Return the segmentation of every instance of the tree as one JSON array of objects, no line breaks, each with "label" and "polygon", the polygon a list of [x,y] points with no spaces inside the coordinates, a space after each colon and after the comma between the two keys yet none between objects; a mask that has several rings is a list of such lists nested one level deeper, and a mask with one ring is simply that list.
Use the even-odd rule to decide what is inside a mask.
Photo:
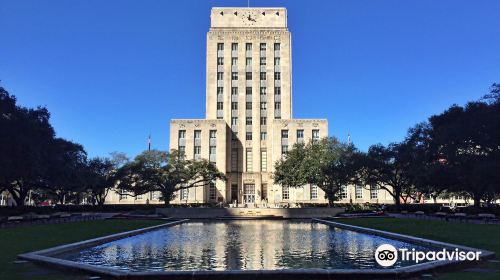
[{"label": "tree", "polygon": [[85,181],[86,189],[90,193],[92,200],[92,205],[103,205],[108,194],[110,190],[114,185],[116,180],[116,176],[117,170],[113,161],[107,158],[102,158],[96,157],[89,160],[86,165]]},{"label": "tree", "polygon": [[409,197],[414,197],[415,191],[413,184],[409,166],[410,158],[408,143],[393,143],[386,147],[380,144],[372,145],[365,156],[363,157],[361,179],[364,185],[376,186],[387,191],[393,198],[397,209],[400,209],[401,199],[406,202]]},{"label": "tree", "polygon": [[133,196],[141,195],[151,192],[160,192],[165,205],[169,205],[170,201],[174,198],[176,192],[183,189],[187,189],[199,185],[206,185],[217,180],[226,180],[225,175],[219,171],[214,164],[205,160],[188,160],[176,150],[172,150],[171,153],[156,150],[146,151],[137,156],[133,161],[123,166],[118,172],[118,182],[117,189],[132,192]]},{"label": "tree", "polygon": [[30,191],[39,188],[43,186],[43,181],[47,166],[45,161],[47,157],[47,153],[50,144],[54,138],[55,132],[49,122],[50,115],[47,109],[42,107],[31,109],[21,107],[16,104],[16,98],[8,93],[4,88],[0,87],[0,185],[10,193],[17,205],[24,205],[27,197]]},{"label": "tree", "polygon": [[338,200],[338,195],[342,187],[350,184],[354,184],[358,182],[357,174],[359,153],[354,146],[339,142],[335,137],[322,139],[318,142],[312,141],[306,145],[302,144],[296,144],[287,154],[285,158],[278,161],[275,167],[274,182],[283,186],[290,187],[301,187],[306,184],[316,185],[325,192],[325,195],[329,202],[329,206],[333,206],[334,201]]},{"label": "tree", "polygon": [[52,142],[47,152],[47,157],[45,160],[47,167],[45,174],[44,173],[42,188],[59,203],[64,204],[69,197],[74,194],[83,192],[85,190],[84,181],[84,176],[86,167],[87,155],[82,145],[56,137]]}]

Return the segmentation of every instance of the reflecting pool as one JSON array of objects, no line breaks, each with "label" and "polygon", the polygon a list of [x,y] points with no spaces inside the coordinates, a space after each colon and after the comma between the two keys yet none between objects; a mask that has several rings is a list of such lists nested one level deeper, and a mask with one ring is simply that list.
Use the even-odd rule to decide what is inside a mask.
[{"label": "reflecting pool", "polygon": [[[122,239],[76,252],[67,253],[59,257],[76,262],[131,271],[211,270],[246,270],[320,268],[329,269],[382,268],[376,264],[374,256],[375,249],[381,244],[388,243],[399,249],[404,248],[426,251],[432,249],[417,245],[376,236],[332,227],[324,224],[307,221],[254,220],[252,221],[217,221],[189,222]],[[411,264],[398,261],[392,268],[406,266]]]}]

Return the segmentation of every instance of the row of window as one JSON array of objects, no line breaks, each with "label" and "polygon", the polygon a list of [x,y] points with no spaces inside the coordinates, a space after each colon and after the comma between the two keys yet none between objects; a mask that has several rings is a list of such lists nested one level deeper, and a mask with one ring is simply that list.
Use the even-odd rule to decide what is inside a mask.
[{"label": "row of window", "polygon": [[[259,72],[260,76],[259,77],[261,81],[267,80],[267,72]],[[231,72],[231,80],[233,81],[238,80],[238,72]],[[281,72],[276,72],[275,70],[274,75],[274,80],[278,80],[277,81],[281,80]],[[217,79],[218,81],[222,81],[224,76],[223,73],[224,72],[217,72]],[[252,80],[252,72],[245,72],[245,76],[246,80]]]},{"label": "row of window", "polygon": [[[246,43],[245,46],[245,50],[248,51],[252,51],[253,44],[251,43]],[[217,50],[219,51],[223,51],[224,49],[224,43],[217,43]],[[238,49],[238,43],[231,43],[231,50],[233,51],[237,51]],[[260,43],[260,51],[266,51],[267,49],[267,44],[265,43]],[[281,47],[280,44],[281,43],[274,43],[274,49],[275,51],[279,51]]]},{"label": "row of window", "polygon": [[[267,65],[267,57],[260,57],[259,61],[259,65],[263,66],[266,65]],[[246,57],[245,60],[245,66],[252,66],[252,63],[253,61],[251,57]],[[217,57],[217,65],[219,66],[223,66],[224,64],[224,57],[219,57],[221,56]],[[275,57],[273,61],[274,61],[274,66],[280,66],[281,64],[281,58],[279,57]],[[238,58],[236,57],[232,57],[231,60],[231,66],[237,65],[238,61]]]},{"label": "row of window", "polygon": [[[363,199],[363,191],[364,187],[360,186],[355,186],[355,199]],[[370,188],[370,199],[378,199],[378,193],[379,189],[377,186],[373,186],[371,187]],[[343,186],[340,191],[339,199],[347,199],[348,197],[347,186]]]},{"label": "row of window", "polygon": [[[215,164],[216,149],[215,142],[217,131],[215,130],[209,130],[209,160]],[[194,130],[194,154],[193,159],[201,159],[201,130]],[[178,130],[178,150],[181,155],[185,157],[186,148],[185,144],[186,134],[186,130]]]}]

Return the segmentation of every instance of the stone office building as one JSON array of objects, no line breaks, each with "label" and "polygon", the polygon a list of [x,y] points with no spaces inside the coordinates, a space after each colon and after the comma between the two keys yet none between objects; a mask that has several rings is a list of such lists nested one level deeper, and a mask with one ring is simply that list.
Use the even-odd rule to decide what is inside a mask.
[{"label": "stone office building", "polygon": [[[273,184],[272,174],[274,165],[295,143],[304,142],[329,136],[327,119],[292,119],[292,60],[291,35],[287,26],[287,10],[283,8],[211,8],[211,25],[207,34],[206,57],[206,119],[175,119],[170,121],[170,149],[177,149],[185,153],[188,158],[196,159],[205,158],[216,164],[219,170],[227,175],[228,181],[218,181],[211,184],[180,191],[171,203],[213,203],[220,202],[253,205],[266,203],[271,206],[282,204],[302,202],[311,203],[326,203],[324,192],[315,186],[308,185],[297,189],[289,189]],[[376,202],[385,203],[393,201],[390,197],[367,190],[350,187],[343,192],[343,202]],[[157,194],[144,195],[137,198],[123,196],[113,193],[107,200],[112,203],[159,203]]]}]

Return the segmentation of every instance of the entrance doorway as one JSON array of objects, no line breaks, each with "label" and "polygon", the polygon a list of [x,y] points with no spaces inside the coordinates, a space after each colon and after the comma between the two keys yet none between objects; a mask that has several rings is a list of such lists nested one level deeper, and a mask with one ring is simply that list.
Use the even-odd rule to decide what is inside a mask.
[{"label": "entrance doorway", "polygon": [[250,204],[251,203],[255,203],[255,184],[245,184],[244,187],[244,193],[243,197],[244,199],[244,203]]}]

